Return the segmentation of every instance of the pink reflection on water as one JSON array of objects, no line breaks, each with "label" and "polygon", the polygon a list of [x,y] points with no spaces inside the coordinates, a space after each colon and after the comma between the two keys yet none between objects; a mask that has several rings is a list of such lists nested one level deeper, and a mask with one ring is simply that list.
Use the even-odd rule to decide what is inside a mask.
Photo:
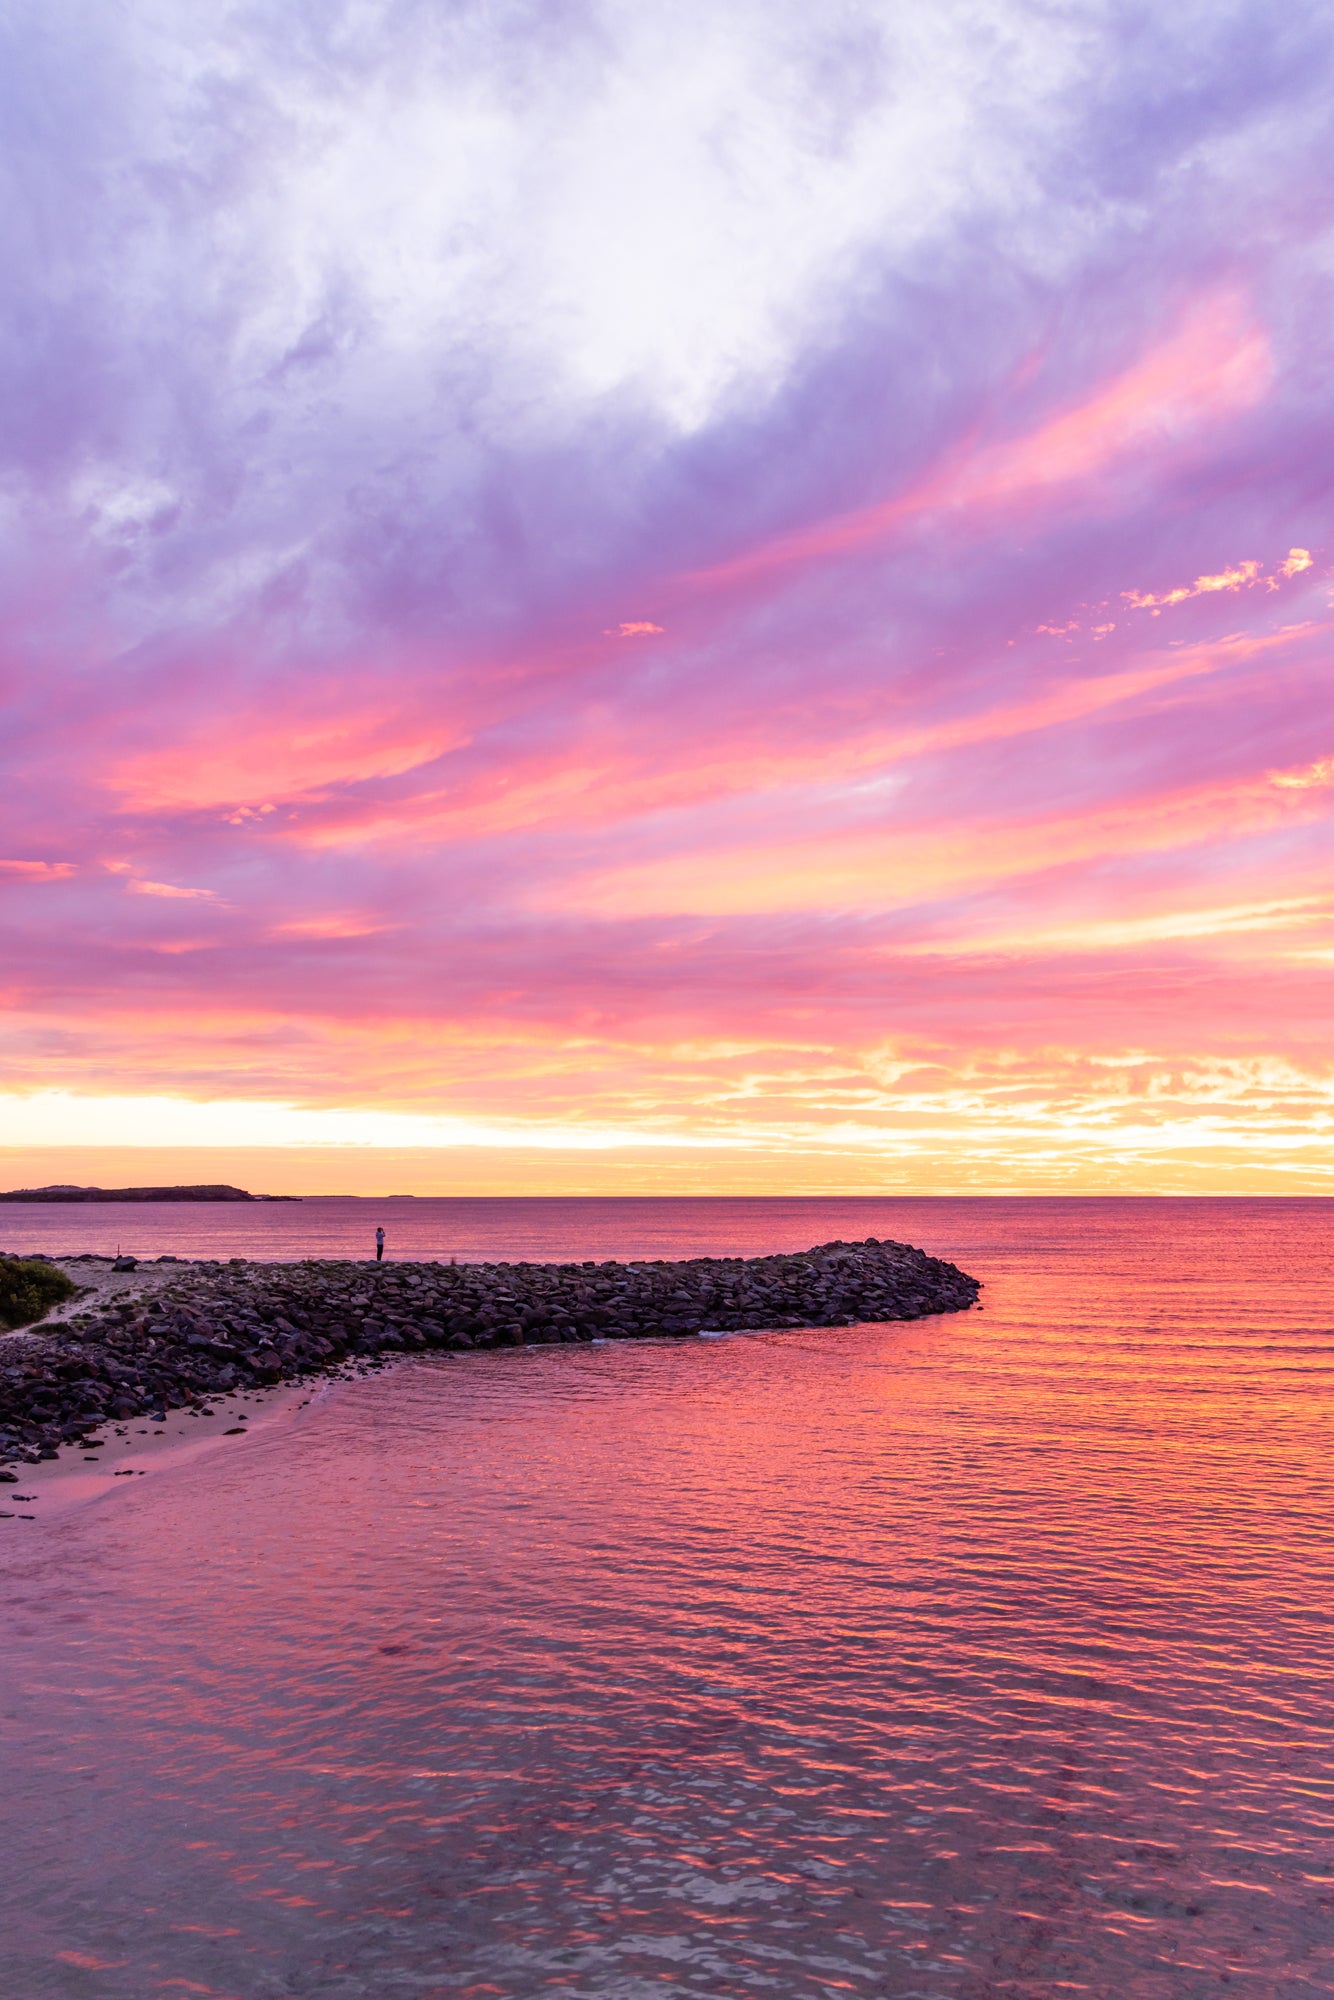
[{"label": "pink reflection on water", "polygon": [[3,1898],[7,1991],[63,1994],[62,1951],[102,1959],[97,1992],[116,2000],[180,1980],[211,1992],[663,1993],[997,1991],[1202,1995],[1228,1974],[1276,1997],[1328,1982],[1327,1660],[1330,1636],[1330,1328],[1322,1308],[1334,1235],[1328,1204],[942,1204],[914,1234],[986,1278],[985,1311],[913,1324],[680,1343],[533,1350],[413,1363],[313,1404],[0,1544],[15,1621],[3,1668],[11,1808],[26,1833],[22,1870]]}]

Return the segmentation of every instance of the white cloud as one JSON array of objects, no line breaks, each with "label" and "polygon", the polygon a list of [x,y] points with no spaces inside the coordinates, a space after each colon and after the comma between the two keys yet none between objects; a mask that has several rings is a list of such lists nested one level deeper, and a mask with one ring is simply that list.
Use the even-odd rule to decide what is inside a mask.
[{"label": "white cloud", "polygon": [[448,1116],[361,1108],[308,1108],[288,1102],[194,1100],[176,1096],[112,1096],[42,1091],[27,1093],[0,1093],[0,1129],[9,1148],[79,1145],[123,1145],[131,1132],[135,1146],[264,1148],[288,1146],[391,1147],[515,1146],[595,1151],[619,1145],[674,1147],[725,1143],[719,1139],[605,1126],[541,1124],[518,1121],[489,1123]]},{"label": "white cloud", "polygon": [[214,11],[211,35],[195,7],[162,5],[138,24],[132,59],[151,109],[131,183],[194,182],[179,257],[149,228],[138,239],[147,265],[126,296],[150,307],[154,290],[177,283],[234,325],[239,373],[257,384],[278,367],[319,380],[321,366],[383,398],[389,360],[405,406],[419,406],[424,385],[456,361],[528,381],[541,368],[543,417],[614,393],[633,394],[681,430],[703,425],[725,397],[774,384],[866,254],[905,254],[962,215],[1031,199],[1032,162],[1061,129],[1060,99],[1088,65],[1097,37],[1077,8],[1033,22],[1004,0],[879,0],[818,10],[741,0],[725,8],[684,0],[670,8],[603,0],[541,52],[506,34],[502,9],[493,35],[385,6],[335,12],[358,27],[334,54],[312,51],[301,13]]}]

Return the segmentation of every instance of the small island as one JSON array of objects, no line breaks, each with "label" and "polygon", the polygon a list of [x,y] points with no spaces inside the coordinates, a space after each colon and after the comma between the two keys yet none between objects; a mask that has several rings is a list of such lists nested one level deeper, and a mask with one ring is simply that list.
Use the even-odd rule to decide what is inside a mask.
[{"label": "small island", "polygon": [[213,1184],[109,1189],[61,1184],[54,1184],[38,1188],[13,1190],[0,1194],[0,1203],[15,1203],[237,1202],[295,1201],[302,1198],[288,1195],[258,1195],[227,1184]]}]

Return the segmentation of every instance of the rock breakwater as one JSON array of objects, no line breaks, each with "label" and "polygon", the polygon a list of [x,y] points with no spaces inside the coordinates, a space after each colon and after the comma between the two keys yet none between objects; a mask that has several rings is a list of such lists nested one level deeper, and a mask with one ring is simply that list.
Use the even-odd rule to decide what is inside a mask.
[{"label": "rock breakwater", "polygon": [[873,1238],[859,1243],[833,1242],[799,1254],[660,1262],[545,1264],[342,1263],[310,1260],[296,1265],[200,1263],[186,1266],[166,1285],[0,1342],[0,1457],[35,1462],[107,1425],[202,1404],[212,1397],[433,1349],[462,1353],[484,1348],[630,1338],[692,1337],[704,1332],[829,1326],[907,1319],[962,1310],[976,1303],[979,1281],[912,1246]]}]

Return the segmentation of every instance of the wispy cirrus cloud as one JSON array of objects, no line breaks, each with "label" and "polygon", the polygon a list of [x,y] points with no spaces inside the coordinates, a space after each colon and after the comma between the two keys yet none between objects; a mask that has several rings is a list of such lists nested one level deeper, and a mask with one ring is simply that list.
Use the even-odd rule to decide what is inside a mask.
[{"label": "wispy cirrus cloud", "polygon": [[126,886],[131,893],[171,900],[216,900],[215,892],[207,888],[191,887],[144,879],[131,879]]},{"label": "wispy cirrus cloud", "polygon": [[944,511],[1051,505],[1105,506],[1101,482],[1148,454],[1161,463],[1165,443],[1173,456],[1197,434],[1253,407],[1263,396],[1271,375],[1271,357],[1265,332],[1241,298],[1232,294],[1199,300],[1188,309],[1182,324],[1132,365],[1071,406],[1039,420],[1028,431],[1000,439],[967,436],[905,494],[802,531],[698,574],[698,582],[724,583],[742,579],[775,566],[836,557],[875,542],[925,516]]}]

